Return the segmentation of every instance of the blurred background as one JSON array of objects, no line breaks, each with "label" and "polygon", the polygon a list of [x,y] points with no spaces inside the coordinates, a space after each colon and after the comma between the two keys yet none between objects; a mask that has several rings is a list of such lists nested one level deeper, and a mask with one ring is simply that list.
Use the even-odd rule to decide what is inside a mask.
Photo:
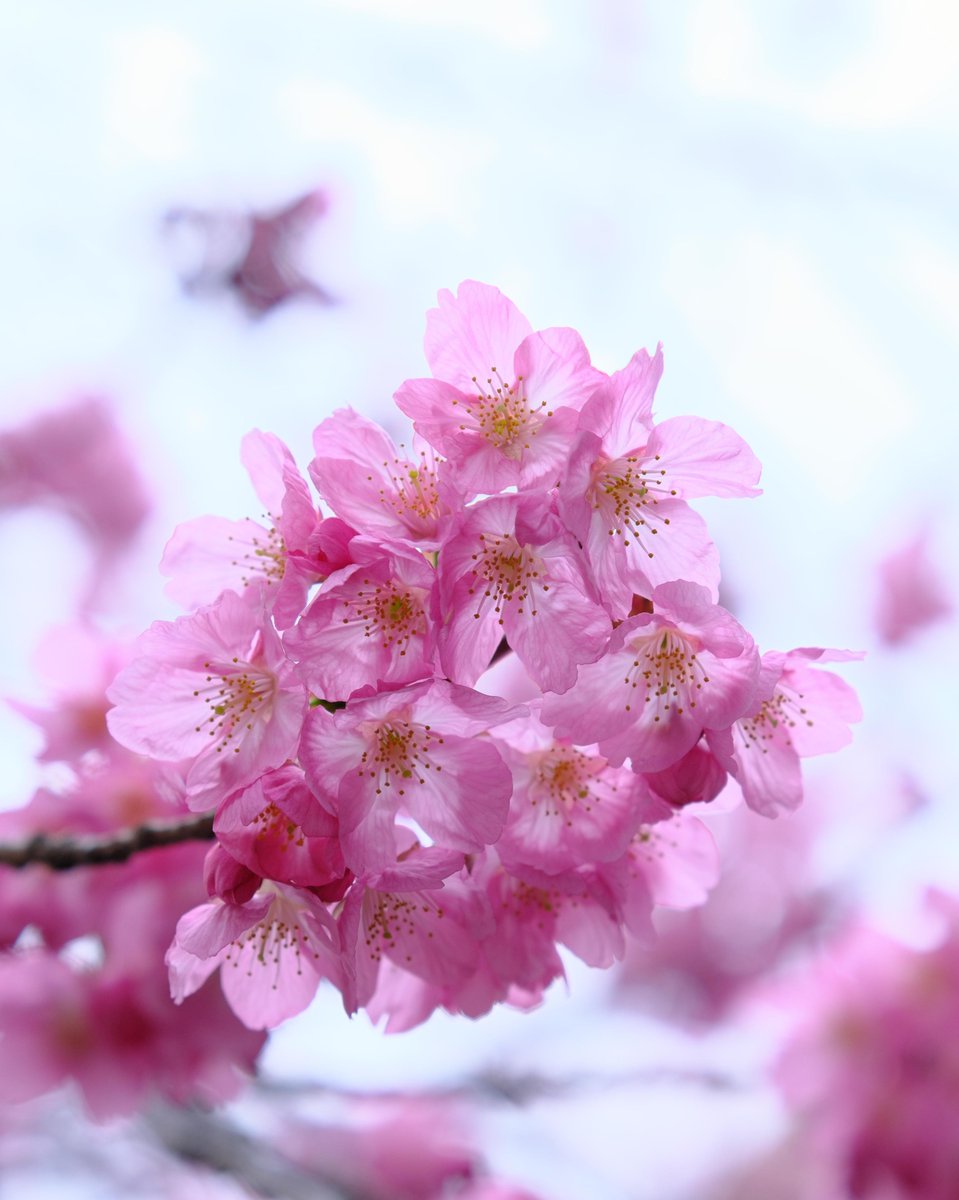
[{"label": "blurred background", "polygon": [[[76,512],[55,462],[47,495],[5,493],[0,442],[1,693],[40,700],[33,655],[44,631],[87,605],[107,627],[131,633],[174,612],[155,566],[175,524],[198,514],[259,515],[237,448],[251,427],[280,434],[305,468],[315,424],[344,404],[403,431],[390,397],[404,379],[426,374],[421,335],[437,290],[470,277],[498,285],[538,327],[569,324],[581,332],[599,368],[617,370],[642,345],[666,348],[659,417],[690,413],[732,424],[765,464],[761,499],[701,503],[724,560],[724,599],[766,650],[815,645],[867,650],[866,662],[845,669],[867,713],[850,750],[810,765],[808,814],[760,830],[773,863],[801,855],[790,895],[766,882],[711,917],[733,959],[758,922],[771,945],[801,885],[905,938],[920,937],[923,890],[955,887],[958,822],[953,797],[959,567],[954,476],[959,433],[959,14],[943,0],[779,0],[509,0],[462,6],[430,0],[292,0],[78,6],[39,0],[0,8],[0,147],[6,184],[0,193],[0,432],[25,437],[43,415],[96,401],[79,423],[114,422],[142,477],[125,494],[144,518],[114,529],[120,498],[97,518],[125,552],[101,559],[77,533]],[[641,962],[620,976],[570,966],[570,984],[532,1015],[501,1011],[478,1023],[437,1017],[417,1032],[389,1039],[327,997],[273,1036],[263,1064],[272,1079],[304,1085],[313,1103],[356,1091],[460,1089],[494,1169],[555,1200],[683,1200],[748,1192],[719,1181],[788,1137],[789,1119],[763,1071],[779,1033],[773,1008],[677,1027],[654,1013],[675,1006],[665,954],[657,976]],[[0,807],[21,805],[36,785],[39,735],[11,710],[0,709]],[[4,1196],[40,1195],[50,1183],[40,1150],[9,1165]],[[63,1195],[113,1195],[92,1151]],[[69,477],[75,434],[57,444]]]}]

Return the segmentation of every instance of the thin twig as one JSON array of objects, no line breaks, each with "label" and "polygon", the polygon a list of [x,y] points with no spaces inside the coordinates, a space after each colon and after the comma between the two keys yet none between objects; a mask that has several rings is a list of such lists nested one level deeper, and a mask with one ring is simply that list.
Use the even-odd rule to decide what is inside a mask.
[{"label": "thin twig", "polygon": [[169,1153],[184,1161],[198,1163],[234,1178],[255,1196],[293,1200],[349,1200],[350,1193],[318,1173],[295,1164],[263,1140],[249,1136],[224,1116],[197,1109],[156,1105],[144,1115],[145,1123]]},{"label": "thin twig", "polygon": [[280,1080],[260,1075],[254,1081],[254,1087],[262,1093],[293,1096],[329,1094],[356,1101],[383,1101],[409,1099],[482,1100],[521,1107],[544,1098],[577,1097],[588,1091],[640,1086],[692,1086],[714,1091],[740,1091],[751,1086],[749,1081],[714,1070],[682,1067],[659,1066],[634,1068],[612,1073],[596,1072],[576,1072],[561,1076],[547,1076],[534,1071],[519,1073],[490,1069],[473,1075],[456,1084],[439,1085],[416,1090],[402,1089],[365,1090],[323,1081]]},{"label": "thin twig", "polygon": [[126,862],[133,855],[146,850],[192,841],[213,839],[213,812],[199,814],[191,814],[168,820],[147,822],[141,825],[99,835],[79,835],[38,833],[18,842],[0,843],[0,865],[22,868],[32,864],[42,864],[54,870],[65,870],[77,867]]}]

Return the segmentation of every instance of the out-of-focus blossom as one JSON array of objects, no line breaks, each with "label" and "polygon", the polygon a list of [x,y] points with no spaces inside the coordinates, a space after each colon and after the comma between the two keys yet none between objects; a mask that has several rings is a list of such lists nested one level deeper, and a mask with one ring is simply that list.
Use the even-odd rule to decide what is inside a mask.
[{"label": "out-of-focus blossom", "polygon": [[[191,843],[140,853],[127,862],[54,873],[41,864],[0,872],[0,1050],[5,1068],[0,1075],[0,1100],[26,1100],[71,1079],[79,1086],[88,1112],[97,1119],[133,1113],[158,1093],[178,1103],[221,1102],[241,1090],[244,1072],[251,1072],[264,1040],[235,1021],[216,984],[205,986],[181,1009],[172,1002],[162,958],[180,912],[201,898],[202,843]],[[155,765],[119,753],[116,759],[80,764],[77,782],[60,795],[45,788],[26,809],[2,814],[0,835],[115,829],[171,811],[152,785]]]},{"label": "out-of-focus blossom", "polygon": [[459,1200],[542,1200],[525,1188],[513,1183],[500,1179],[490,1178],[476,1180],[467,1186],[460,1194]]},{"label": "out-of-focus blossom", "polygon": [[797,1028],[779,1062],[777,1077],[814,1154],[832,1162],[848,1194],[860,1200],[953,1200],[959,1193],[959,1141],[955,1136],[959,1115],[959,910],[954,898],[932,897],[944,925],[939,942],[930,949],[915,951],[867,927],[849,931],[805,982],[791,988],[785,1002],[797,1010]]},{"label": "out-of-focus blossom", "polygon": [[93,547],[95,562],[85,600],[87,604],[99,600],[110,567],[132,542],[150,511],[150,497],[131,449],[117,425],[107,400],[92,397],[79,399],[37,417],[19,427],[0,431],[0,510],[40,504],[62,510],[76,520]]},{"label": "out-of-focus blossom", "polygon": [[278,1142],[284,1153],[296,1163],[318,1172],[352,1196],[361,1196],[370,1200],[438,1200],[443,1196],[461,1195],[458,1183],[472,1179],[477,1169],[479,1157],[466,1132],[460,1114],[440,1102],[409,1100],[363,1113],[354,1125],[329,1125],[295,1120],[282,1131]]},{"label": "out-of-focus blossom", "polygon": [[[702,1193],[705,1200],[849,1200],[849,1194],[838,1177],[833,1163],[811,1154],[808,1145],[802,1137],[792,1134],[766,1152],[724,1173]],[[898,1193],[881,1193],[875,1200],[897,1200]]]},{"label": "out-of-focus blossom", "polygon": [[636,1002],[675,1022],[701,1027],[719,1021],[794,950],[823,930],[835,912],[836,898],[810,881],[810,858],[814,838],[823,823],[820,810],[807,806],[783,822],[769,822],[741,804],[733,811],[716,814],[710,824],[718,837],[724,869],[705,906],[682,911],[657,911],[655,918],[657,937],[651,944],[630,950],[618,981],[623,1001]]},{"label": "out-of-focus blossom", "polygon": [[182,286],[189,294],[233,293],[252,317],[263,316],[290,299],[304,297],[325,305],[333,302],[329,293],[302,271],[301,244],[313,226],[326,211],[328,203],[325,193],[316,189],[298,197],[278,209],[263,212],[179,207],[168,212],[165,219],[166,231],[178,240],[181,253],[190,253],[189,239],[193,242],[194,263],[185,267],[181,273]]},{"label": "out-of-focus blossom", "polygon": [[0,958],[0,1037],[4,1066],[0,1082],[0,1100],[17,1101],[36,1096],[71,1078],[79,1085],[89,1114],[99,1120],[136,1111],[155,1090],[179,1103],[220,1102],[236,1094],[243,1082],[236,1068],[252,1071],[263,1040],[234,1021],[216,986],[204,989],[181,1011],[169,999],[157,945],[152,970],[126,966],[119,959],[98,970],[73,969],[67,961],[38,949]]},{"label": "out-of-focus blossom", "polygon": [[927,626],[951,617],[955,610],[955,603],[930,551],[928,530],[921,530],[918,534],[883,559],[877,567],[878,592],[874,612],[875,626],[881,640],[890,647],[907,641]]},{"label": "out-of-focus blossom", "polygon": [[80,621],[51,630],[45,636],[35,656],[37,670],[54,693],[50,707],[40,707],[13,699],[7,700],[11,707],[39,727],[45,736],[45,744],[38,756],[40,762],[58,761],[76,762],[90,751],[109,752],[116,749],[107,727],[106,714],[111,705],[106,696],[106,689],[129,658],[129,647],[101,633],[89,622]]},{"label": "out-of-focus blossom", "polygon": [[276,1141],[286,1157],[344,1189],[345,1194],[366,1200],[442,1200],[447,1197],[459,1200],[539,1200],[533,1193],[513,1183],[486,1173],[480,1153],[466,1125],[463,1113],[455,1106],[430,1099],[370,1104],[358,1110],[353,1124],[330,1125],[297,1120],[287,1123]]}]

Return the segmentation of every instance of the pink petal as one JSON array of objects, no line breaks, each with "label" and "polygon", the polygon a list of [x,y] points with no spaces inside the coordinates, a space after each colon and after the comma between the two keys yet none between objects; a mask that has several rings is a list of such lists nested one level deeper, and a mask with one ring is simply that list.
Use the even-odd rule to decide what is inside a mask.
[{"label": "pink petal", "polygon": [[599,386],[582,409],[579,424],[579,429],[591,431],[600,438],[606,455],[613,458],[645,446],[653,425],[652,408],[655,391],[663,372],[662,349],[660,345],[653,357],[644,349],[637,352],[626,367],[615,373]]},{"label": "pink petal", "polygon": [[477,851],[497,840],[505,824],[512,787],[511,774],[494,745],[488,741],[463,739],[446,734],[443,744],[430,749],[431,770],[422,772],[422,784],[407,788],[404,803],[411,815],[436,842],[445,847],[469,853]]},{"label": "pink petal", "polygon": [[494,366],[505,372],[512,370],[514,354],[521,341],[533,331],[529,322],[496,287],[468,280],[460,284],[456,296],[444,289],[438,293],[439,307],[428,311],[425,341],[425,353],[434,377],[447,381],[469,394],[472,389],[471,376],[485,376]]},{"label": "pink petal", "polygon": [[709,830],[701,821],[678,813],[670,819],[646,826],[635,842],[634,858],[641,866],[654,903],[672,908],[687,909],[703,904],[719,877],[719,857],[714,838]]},{"label": "pink petal", "polygon": [[215,516],[205,516],[180,524],[166,545],[160,565],[161,572],[171,578],[165,592],[185,608],[194,608],[213,603],[223,591],[228,589],[241,593],[251,580],[276,582],[283,577],[283,566],[263,553],[272,547],[271,532],[252,520],[231,521]]},{"label": "pink petal", "polygon": [[599,384],[605,380],[605,375],[591,364],[588,351],[580,335],[574,329],[557,327],[530,334],[517,349],[514,366],[514,375],[523,377],[534,408],[549,416],[562,407],[569,407],[578,411]]},{"label": "pink petal", "polygon": [[264,918],[269,911],[272,901],[269,896],[259,896],[242,905],[235,905],[216,902],[199,906],[181,917],[176,930],[175,941],[183,950],[201,959],[211,958],[242,936]]},{"label": "pink petal", "polygon": [[645,455],[658,458],[665,471],[665,481],[685,498],[704,496],[731,497],[760,495],[761,490],[755,486],[761,474],[761,466],[746,443],[727,425],[694,417],[675,417],[662,422],[656,426],[647,444]]}]

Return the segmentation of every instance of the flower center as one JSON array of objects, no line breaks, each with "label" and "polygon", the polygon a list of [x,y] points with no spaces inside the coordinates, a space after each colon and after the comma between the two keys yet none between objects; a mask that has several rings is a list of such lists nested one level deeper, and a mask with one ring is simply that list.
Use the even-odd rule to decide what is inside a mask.
[{"label": "flower center", "polygon": [[803,706],[804,694],[778,688],[770,699],[763,701],[757,712],[736,722],[745,749],[757,748],[764,754],[768,753],[768,745],[778,737],[791,747],[793,743],[789,732],[801,723],[811,727],[814,723],[808,716],[808,710]]},{"label": "flower center", "polygon": [[[284,955],[294,954],[296,959],[296,975],[302,975],[302,959],[305,953],[312,961],[319,957],[298,919],[300,910],[286,898],[275,891],[273,901],[264,919],[242,934],[231,945],[225,957],[227,962],[236,967],[240,966],[239,952],[252,949],[252,958],[244,955],[244,960],[252,971],[253,962],[277,970]],[[267,881],[260,890],[260,894],[273,890],[272,885]]]},{"label": "flower center", "polygon": [[420,462],[416,464],[409,460],[394,459],[392,465],[384,461],[383,466],[390,478],[391,489],[379,488],[380,503],[391,510],[398,519],[422,533],[429,532],[441,514],[441,506],[436,472],[428,463],[425,451],[420,453]]},{"label": "flower center", "polygon": [[696,696],[710,682],[690,641],[677,629],[661,629],[650,635],[634,639],[630,647],[635,655],[624,677],[624,684],[629,689],[625,706],[627,711],[631,710],[633,702],[632,691],[640,691],[645,704],[652,704],[655,711],[652,721],[659,722],[673,714],[682,715],[686,708],[693,709],[697,706]]},{"label": "flower center", "polygon": [[669,518],[659,518],[654,510],[662,497],[677,495],[676,489],[667,489],[664,485],[666,468],[640,465],[645,462],[659,463],[661,457],[657,455],[650,459],[632,455],[612,461],[597,463],[593,469],[593,480],[590,490],[594,510],[600,512],[608,527],[608,536],[622,538],[624,546],[629,546],[632,541],[637,543],[650,559],[655,555],[649,548],[648,535],[657,535],[661,526],[670,524]]},{"label": "flower center", "polygon": [[[540,414],[546,406],[545,401],[536,406],[532,406],[527,395],[523,376],[518,376],[515,383],[509,385],[494,365],[484,383],[474,376],[472,380],[477,389],[470,402],[470,410],[483,437],[510,459],[520,459],[524,450],[530,449],[530,440],[535,437],[544,419]],[[547,410],[545,417],[551,416],[552,412]]]},{"label": "flower center", "polygon": [[519,918],[528,917],[537,913],[554,915],[561,905],[561,894],[554,890],[534,886],[521,881],[516,881],[511,891],[507,891],[503,905],[508,909],[512,908],[513,914]]},{"label": "flower center", "polygon": [[430,762],[429,753],[434,746],[444,744],[444,738],[431,730],[430,726],[413,724],[400,720],[378,723],[368,733],[368,748],[362,754],[358,775],[376,779],[375,794],[380,795],[384,789],[396,787],[398,796],[405,796],[405,788],[412,782],[425,784],[424,772],[432,770],[439,773],[443,768]]},{"label": "flower center", "polygon": [[[420,894],[415,898],[398,894],[366,892],[364,942],[370,957],[374,962],[380,962],[385,952],[398,951],[400,939],[415,937],[418,925],[422,929],[423,918],[443,918],[443,909],[430,897]],[[412,956],[407,953],[404,957],[407,963],[412,962]],[[428,930],[425,937],[433,939],[433,932]]]},{"label": "flower center", "polygon": [[588,813],[600,798],[591,785],[605,764],[604,760],[589,756],[571,746],[556,745],[543,752],[536,767],[533,785],[530,790],[530,803],[534,808],[542,804],[545,815],[565,817],[570,825],[570,811],[581,805]]},{"label": "flower center", "polygon": [[[503,605],[516,603],[518,615],[523,615],[522,605],[529,599],[534,583],[546,574],[542,562],[527,546],[520,546],[514,535],[480,532],[481,549],[471,556],[474,562],[473,571],[479,577],[477,585],[468,589],[471,595],[480,592],[481,598],[475,616],[479,618],[483,600],[492,600],[495,613],[500,614],[501,625]],[[549,584],[539,584],[544,592],[549,590]],[[529,614],[536,617],[537,609],[532,606]],[[482,580],[487,585],[483,589]]]},{"label": "flower center", "polygon": [[[354,615],[341,618],[344,625],[355,621],[364,625],[364,637],[377,637],[384,648],[398,647],[400,656],[405,656],[411,640],[426,633],[427,625],[421,589],[405,588],[392,581],[385,584],[378,584],[361,589],[355,598],[347,602]],[[365,585],[371,585],[371,580],[364,580]]]},{"label": "flower center", "polygon": [[[235,741],[241,743],[245,733],[253,729],[255,722],[269,715],[275,688],[275,680],[271,674],[255,668],[234,658],[230,666],[222,667],[206,661],[204,668],[207,672],[204,685],[194,690],[193,695],[203,700],[207,714],[204,720],[195,726],[195,733],[206,731],[215,744],[216,753],[220,753]],[[240,743],[232,746],[234,753],[240,753]]]},{"label": "flower center", "polygon": [[[238,551],[242,549],[240,557],[232,561],[232,565],[243,570],[241,581],[244,589],[254,582],[265,580],[269,587],[283,579],[286,570],[287,554],[285,543],[273,523],[266,529],[247,518],[248,523],[252,528],[249,540],[244,542],[230,535],[229,539]],[[269,513],[264,515],[267,521],[273,520]]]},{"label": "flower center", "polygon": [[275,803],[271,802],[255,816],[252,823],[256,831],[256,840],[269,840],[279,844],[303,846],[305,840],[301,828],[278,808]]}]

